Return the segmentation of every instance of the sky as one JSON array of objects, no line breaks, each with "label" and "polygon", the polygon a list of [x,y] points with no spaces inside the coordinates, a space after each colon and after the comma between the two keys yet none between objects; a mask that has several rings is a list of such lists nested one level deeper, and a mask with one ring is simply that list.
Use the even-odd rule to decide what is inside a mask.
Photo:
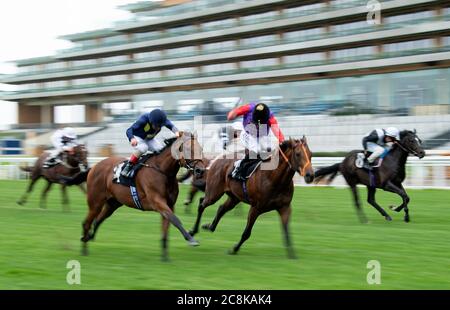
[{"label": "sky", "polygon": [[[136,0],[0,0],[0,74],[15,73],[17,69],[7,61],[27,58],[52,55],[57,50],[71,47],[70,42],[56,39],[58,36],[103,28],[111,26],[114,21],[125,20],[132,16],[127,11],[119,10],[116,6],[138,1]],[[1,106],[0,121],[0,126],[11,123],[16,121],[17,109],[14,103],[0,102]],[[0,84],[0,90],[11,90],[8,86]]]}]

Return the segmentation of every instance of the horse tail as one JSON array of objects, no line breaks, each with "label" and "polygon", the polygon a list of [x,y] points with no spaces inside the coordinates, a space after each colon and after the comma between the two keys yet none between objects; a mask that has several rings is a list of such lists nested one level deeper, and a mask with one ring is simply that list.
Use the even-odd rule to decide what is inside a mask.
[{"label": "horse tail", "polygon": [[60,176],[61,182],[66,185],[69,186],[75,185],[79,185],[86,181],[90,170],[92,169],[90,168],[88,168],[88,169],[77,174],[74,177]]},{"label": "horse tail", "polygon": [[187,172],[179,177],[177,177],[177,181],[181,183],[188,179],[190,176],[191,178],[192,173],[191,170],[188,170]]},{"label": "horse tail", "polygon": [[32,172],[34,168],[35,167],[29,166],[20,166],[22,167],[18,167],[23,171],[28,172]]},{"label": "horse tail", "polygon": [[327,184],[331,183],[340,171],[340,167],[341,163],[337,163],[331,166],[321,168],[316,171],[315,170],[314,179],[315,183],[317,183],[323,179],[327,176],[329,176],[326,182]]}]

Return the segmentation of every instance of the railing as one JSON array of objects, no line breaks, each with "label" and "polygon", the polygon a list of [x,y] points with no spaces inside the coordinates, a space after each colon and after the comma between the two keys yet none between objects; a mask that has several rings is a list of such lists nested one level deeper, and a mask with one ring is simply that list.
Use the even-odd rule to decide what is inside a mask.
[{"label": "railing", "polygon": [[[435,188],[450,189],[450,156],[441,156],[431,155],[420,160],[415,157],[409,157],[407,165],[407,177],[404,183],[405,187],[416,188]],[[33,165],[36,159],[33,157],[0,157],[0,179],[7,180],[27,179],[28,173],[21,171],[19,167]],[[315,157],[312,161],[314,168],[326,166],[340,162],[344,158],[334,157]],[[345,186],[345,182],[342,177],[338,177],[331,185],[338,186]],[[105,158],[99,157],[91,157],[88,164],[92,165],[100,161]],[[297,176],[294,179],[295,183],[302,186],[306,185],[301,177]]]}]

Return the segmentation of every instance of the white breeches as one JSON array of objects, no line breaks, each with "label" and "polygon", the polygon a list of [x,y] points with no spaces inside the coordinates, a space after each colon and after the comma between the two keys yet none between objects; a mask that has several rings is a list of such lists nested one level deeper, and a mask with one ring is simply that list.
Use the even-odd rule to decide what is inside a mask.
[{"label": "white breeches", "polygon": [[264,136],[257,138],[251,135],[244,131],[242,131],[240,137],[241,142],[244,146],[247,149],[251,152],[258,154],[262,152],[267,152],[267,149],[271,147],[271,143],[270,138],[269,136]]},{"label": "white breeches", "polygon": [[377,144],[372,142],[368,142],[367,145],[367,151],[371,152],[372,153],[367,159],[369,163],[372,163],[385,152],[386,149],[383,147]]},{"label": "white breeches", "polygon": [[135,156],[138,157],[145,153],[149,151],[152,152],[159,152],[162,148],[163,150],[164,146],[163,143],[158,140],[154,138],[154,139],[145,140],[139,137],[135,136],[134,137],[138,142],[138,143],[134,148],[133,146]]}]

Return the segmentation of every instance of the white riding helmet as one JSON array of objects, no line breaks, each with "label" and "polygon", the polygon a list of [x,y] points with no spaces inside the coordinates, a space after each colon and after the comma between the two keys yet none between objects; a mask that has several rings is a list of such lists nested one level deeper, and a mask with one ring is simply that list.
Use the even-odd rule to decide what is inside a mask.
[{"label": "white riding helmet", "polygon": [[385,135],[397,139],[395,140],[400,140],[400,131],[395,127],[388,127],[385,131]]},{"label": "white riding helmet", "polygon": [[70,127],[67,127],[63,129],[63,135],[68,138],[72,139],[76,139],[77,137],[76,133],[74,129]]}]

